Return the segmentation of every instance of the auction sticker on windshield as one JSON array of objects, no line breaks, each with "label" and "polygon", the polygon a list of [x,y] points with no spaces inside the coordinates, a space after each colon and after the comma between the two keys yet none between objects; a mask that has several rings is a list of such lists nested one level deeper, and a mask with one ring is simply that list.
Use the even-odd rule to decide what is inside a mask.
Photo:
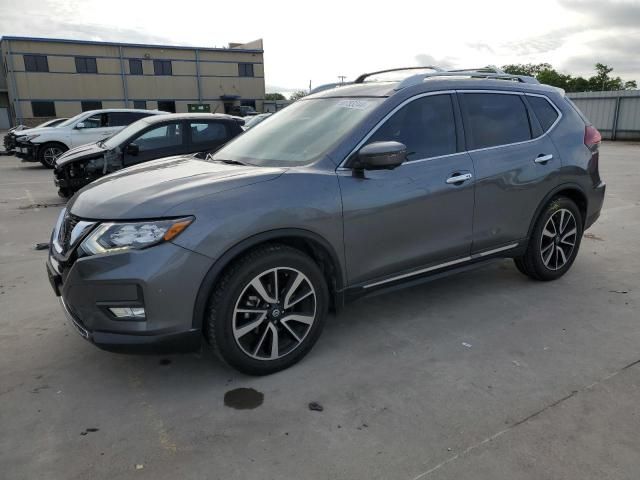
[{"label": "auction sticker on windshield", "polygon": [[342,100],[337,103],[338,108],[345,108],[363,110],[368,108],[371,106],[372,102],[367,101],[363,100]]}]

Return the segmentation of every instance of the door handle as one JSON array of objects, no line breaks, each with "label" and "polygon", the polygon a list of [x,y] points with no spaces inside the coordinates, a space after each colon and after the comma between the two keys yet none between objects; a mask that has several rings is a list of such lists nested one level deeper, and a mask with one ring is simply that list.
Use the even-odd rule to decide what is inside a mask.
[{"label": "door handle", "polygon": [[536,163],[541,163],[543,164],[553,159],[553,155],[551,154],[545,154],[547,155],[541,154],[533,161]]},{"label": "door handle", "polygon": [[447,185],[448,184],[454,184],[461,183],[472,178],[472,174],[470,173],[467,173],[463,174],[457,174],[450,177],[446,180]]}]

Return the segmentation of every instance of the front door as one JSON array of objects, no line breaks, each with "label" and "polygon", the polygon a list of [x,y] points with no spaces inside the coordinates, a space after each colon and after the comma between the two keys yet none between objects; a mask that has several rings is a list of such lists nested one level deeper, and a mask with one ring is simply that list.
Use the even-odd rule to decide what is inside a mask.
[{"label": "front door", "polygon": [[[560,165],[560,159],[553,143],[528,107],[523,95],[511,93],[466,92],[459,94],[468,148],[476,170],[474,230],[472,253],[501,248],[508,249],[525,238],[536,210],[547,194],[557,183],[556,173]],[[549,105],[551,116],[556,111]]]},{"label": "front door", "polygon": [[406,145],[408,153],[407,162],[393,170],[366,171],[361,175],[356,172],[342,170],[338,172],[343,200],[344,238],[348,277],[350,285],[384,283],[400,276],[410,276],[417,272],[469,256],[472,238],[474,168],[468,153],[460,152],[452,97],[448,94],[430,94],[413,99],[400,108],[373,133],[365,144],[380,141],[397,141]]},{"label": "front door", "polygon": [[82,124],[82,128],[75,127],[71,135],[71,146],[74,147],[97,142],[105,139],[112,135],[115,131],[119,130],[109,126],[109,119],[107,113],[98,113],[83,120],[78,124]]},{"label": "front door", "polygon": [[130,140],[127,144],[133,144],[138,148],[130,149],[125,145],[123,149],[124,167],[129,166],[151,160],[185,153],[187,147],[186,138],[184,134],[184,124],[180,121],[176,121],[153,126],[146,130],[136,137]]}]

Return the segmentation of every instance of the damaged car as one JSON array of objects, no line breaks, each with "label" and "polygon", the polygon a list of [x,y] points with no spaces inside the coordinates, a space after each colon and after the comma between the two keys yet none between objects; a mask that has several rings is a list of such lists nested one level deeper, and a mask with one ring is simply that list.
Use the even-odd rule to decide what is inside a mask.
[{"label": "damaged car", "polygon": [[132,123],[147,116],[167,114],[157,110],[129,109],[102,109],[83,112],[61,123],[55,128],[33,128],[20,131],[16,139],[16,147],[19,151],[19,157],[26,161],[38,161],[48,168],[54,168],[55,159],[70,149],[108,138]]},{"label": "damaged car", "polygon": [[[3,141],[5,152],[9,153],[13,152],[16,148],[16,138],[20,135],[23,130],[30,129],[30,127],[23,125],[18,125],[8,130],[7,134],[4,137]],[[52,119],[31,128],[50,128],[55,127],[59,125],[63,122],[69,119],[66,118],[55,118],[57,119]]]},{"label": "damaged car", "polygon": [[233,116],[221,114],[193,113],[189,114],[170,114],[149,116],[135,122],[109,138],[70,150],[56,159],[54,173],[54,181],[61,197],[66,198],[93,181],[112,172],[134,165],[160,158],[195,153],[213,153],[231,139],[243,132],[241,125]]}]

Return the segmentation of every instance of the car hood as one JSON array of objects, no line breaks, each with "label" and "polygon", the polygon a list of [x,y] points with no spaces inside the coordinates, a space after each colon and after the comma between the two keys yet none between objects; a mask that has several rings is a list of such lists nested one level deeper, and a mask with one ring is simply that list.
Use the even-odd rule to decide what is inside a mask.
[{"label": "car hood", "polygon": [[80,146],[67,151],[58,158],[55,164],[57,169],[79,159],[83,159],[102,155],[107,149],[100,147],[97,143],[93,143]]},{"label": "car hood", "polygon": [[46,133],[51,131],[56,127],[43,127],[41,128],[37,128],[25,129],[17,131],[14,131],[14,134],[19,137],[19,136],[28,135],[41,134]]},{"label": "car hood", "polygon": [[192,156],[181,156],[157,160],[124,169],[101,178],[84,188],[73,197],[68,206],[69,211],[74,215],[85,219],[107,220],[161,218],[170,208],[175,215],[192,215],[188,202],[200,197],[274,179],[284,172],[284,168],[257,167],[227,164],[198,159]]}]

